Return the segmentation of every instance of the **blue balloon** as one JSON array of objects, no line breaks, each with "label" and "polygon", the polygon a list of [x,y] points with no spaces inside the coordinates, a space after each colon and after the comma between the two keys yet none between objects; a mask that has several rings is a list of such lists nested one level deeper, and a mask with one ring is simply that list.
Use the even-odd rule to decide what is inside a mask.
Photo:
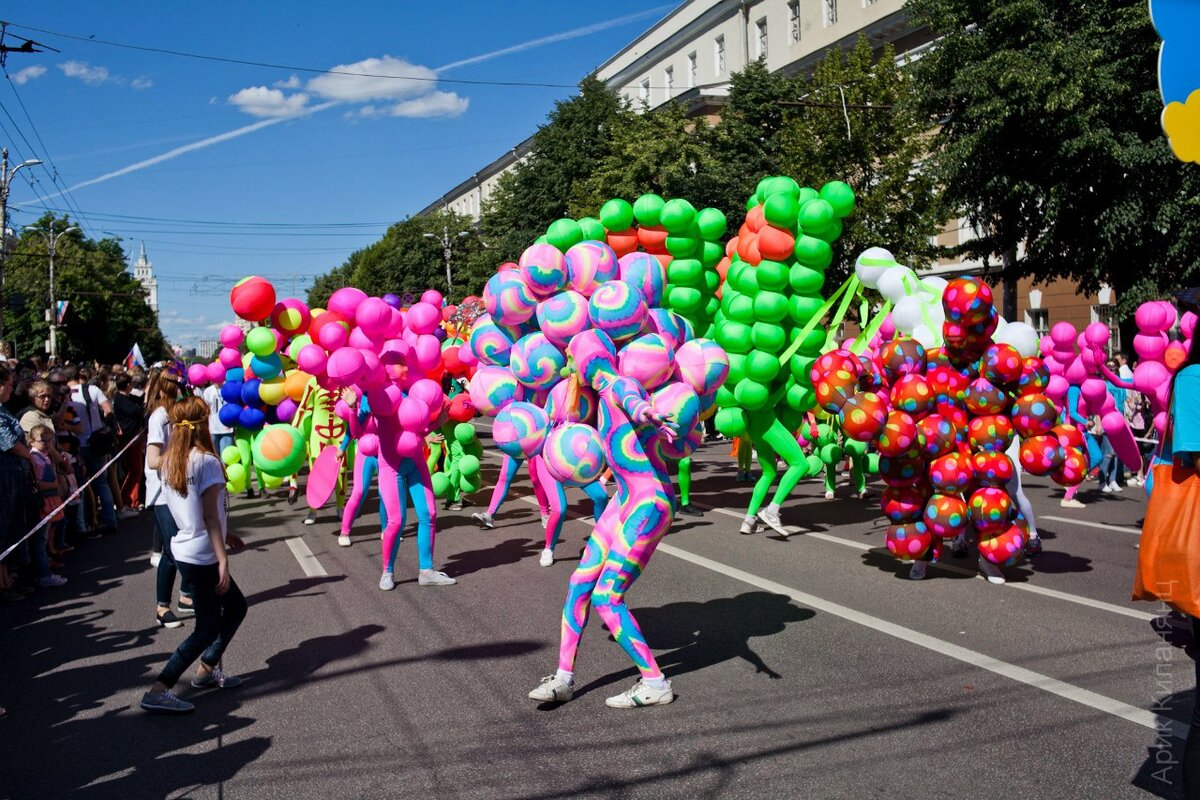
[{"label": "blue balloon", "polygon": [[276,377],[282,370],[282,360],[278,353],[273,353],[267,356],[261,357],[256,355],[251,357],[250,366],[255,376],[261,379],[268,379]]},{"label": "blue balloon", "polygon": [[228,380],[221,386],[221,397],[227,403],[241,404],[242,394],[243,383],[239,380]]},{"label": "blue balloon", "polygon": [[240,404],[228,402],[220,408],[218,412],[218,418],[226,426],[233,427],[240,423],[240,414],[243,408]]},{"label": "blue balloon", "polygon": [[261,384],[261,380],[253,378],[244,383],[241,388],[241,400],[245,405],[258,408],[264,405],[259,393]]},{"label": "blue balloon", "polygon": [[242,427],[252,431],[260,429],[265,423],[265,415],[263,411],[257,408],[247,406],[241,409],[239,416],[239,423]]},{"label": "blue balloon", "polygon": [[245,370],[241,367],[237,367],[226,371],[225,381],[227,382],[234,381],[239,382],[244,382],[245,378]]}]

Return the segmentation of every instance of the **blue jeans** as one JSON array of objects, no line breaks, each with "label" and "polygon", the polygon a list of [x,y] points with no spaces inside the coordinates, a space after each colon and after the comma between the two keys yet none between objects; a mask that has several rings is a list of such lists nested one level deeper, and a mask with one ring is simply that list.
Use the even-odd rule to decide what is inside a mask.
[{"label": "blue jeans", "polygon": [[1105,435],[1101,439],[1101,448],[1102,458],[1100,466],[1100,481],[1103,487],[1115,482],[1116,478],[1121,474],[1122,465],[1111,445],[1109,438]]},{"label": "blue jeans", "polygon": [[228,591],[222,596],[215,593],[220,571],[217,565],[196,565],[178,562],[178,568],[184,581],[190,581],[194,589],[193,600],[195,612],[193,633],[179,645],[156,680],[172,688],[185,671],[199,658],[208,667],[218,667],[224,652],[247,614],[247,603],[236,583],[231,579]]},{"label": "blue jeans", "polygon": [[107,458],[94,455],[88,446],[82,446],[81,455],[89,478],[94,475],[100,474],[90,485],[97,498],[100,507],[99,514],[102,526],[115,529],[117,525],[116,511],[114,501],[108,481],[106,471],[102,473],[100,469],[106,463]]},{"label": "blue jeans", "polygon": [[218,433],[213,435],[216,454],[219,459],[225,447],[234,446],[234,437],[232,432],[227,433]]}]

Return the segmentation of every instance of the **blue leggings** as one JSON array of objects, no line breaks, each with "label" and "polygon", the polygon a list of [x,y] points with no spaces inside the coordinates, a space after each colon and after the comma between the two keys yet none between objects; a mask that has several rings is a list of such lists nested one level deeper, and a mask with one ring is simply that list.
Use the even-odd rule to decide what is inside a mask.
[{"label": "blue leggings", "polygon": [[[377,457],[362,455],[356,448],[355,455],[355,467],[353,475],[353,483],[343,511],[341,533],[348,536],[372,481],[379,470]],[[387,527],[387,511],[382,499],[378,507],[380,519],[381,531]]]},{"label": "blue leggings", "polygon": [[[385,525],[382,550],[385,571],[393,571],[400,540],[400,532],[406,524],[407,500],[411,501],[417,516],[417,543],[420,569],[433,569],[435,503],[425,463],[409,458],[401,458],[395,471],[385,460],[380,466],[380,490],[384,507],[394,507],[395,515],[388,513],[389,522],[398,519],[398,523]],[[390,484],[389,477],[395,475],[395,484]]]}]

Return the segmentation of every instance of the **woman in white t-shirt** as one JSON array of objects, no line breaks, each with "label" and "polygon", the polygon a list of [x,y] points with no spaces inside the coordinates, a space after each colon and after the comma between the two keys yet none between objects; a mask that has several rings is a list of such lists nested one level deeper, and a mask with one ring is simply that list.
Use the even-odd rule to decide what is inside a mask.
[{"label": "woman in white t-shirt", "polygon": [[199,397],[188,397],[176,403],[169,416],[172,432],[161,466],[162,490],[178,529],[169,546],[182,577],[191,582],[195,615],[195,630],[176,650],[141,703],[142,709],[155,712],[178,713],[194,711],[194,705],[180,699],[170,690],[193,662],[200,658],[191,685],[197,688],[233,688],[240,684],[240,678],[225,674],[220,667],[222,656],[247,613],[246,600],[230,575],[226,545],[226,520],[225,511],[226,477],[221,460],[216,456],[208,426],[208,405]]},{"label": "woman in white t-shirt", "polygon": [[153,510],[161,551],[157,564],[156,583],[157,605],[155,619],[157,625],[166,628],[179,628],[183,623],[181,617],[191,616],[193,612],[192,589],[186,577],[180,579],[180,596],[175,613],[170,608],[177,570],[171,551],[170,542],[178,529],[168,508],[160,477],[161,464],[170,436],[169,414],[183,393],[182,377],[176,370],[164,369],[152,376],[146,395],[149,415],[147,422],[145,470],[146,504]]}]

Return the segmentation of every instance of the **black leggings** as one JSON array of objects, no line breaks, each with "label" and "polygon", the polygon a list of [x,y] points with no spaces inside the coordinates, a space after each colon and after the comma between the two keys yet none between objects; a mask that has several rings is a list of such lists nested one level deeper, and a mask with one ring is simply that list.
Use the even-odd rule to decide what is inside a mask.
[{"label": "black leggings", "polygon": [[[178,531],[178,527],[167,505],[156,505],[152,507],[156,523],[156,531],[161,547],[161,553],[156,575],[156,593],[158,606],[170,608],[177,569],[177,565],[172,556],[169,542]],[[181,574],[180,585],[180,592],[183,597],[191,597],[192,589],[190,581],[186,574]]]},{"label": "black leggings", "polygon": [[191,635],[180,644],[158,677],[158,681],[171,689],[188,668],[198,657],[209,668],[219,664],[223,654],[247,614],[247,603],[236,583],[231,579],[228,591],[223,595],[217,595],[216,588],[219,578],[218,565],[194,565],[183,562],[176,562],[184,581],[190,581],[195,612],[195,626]]}]

